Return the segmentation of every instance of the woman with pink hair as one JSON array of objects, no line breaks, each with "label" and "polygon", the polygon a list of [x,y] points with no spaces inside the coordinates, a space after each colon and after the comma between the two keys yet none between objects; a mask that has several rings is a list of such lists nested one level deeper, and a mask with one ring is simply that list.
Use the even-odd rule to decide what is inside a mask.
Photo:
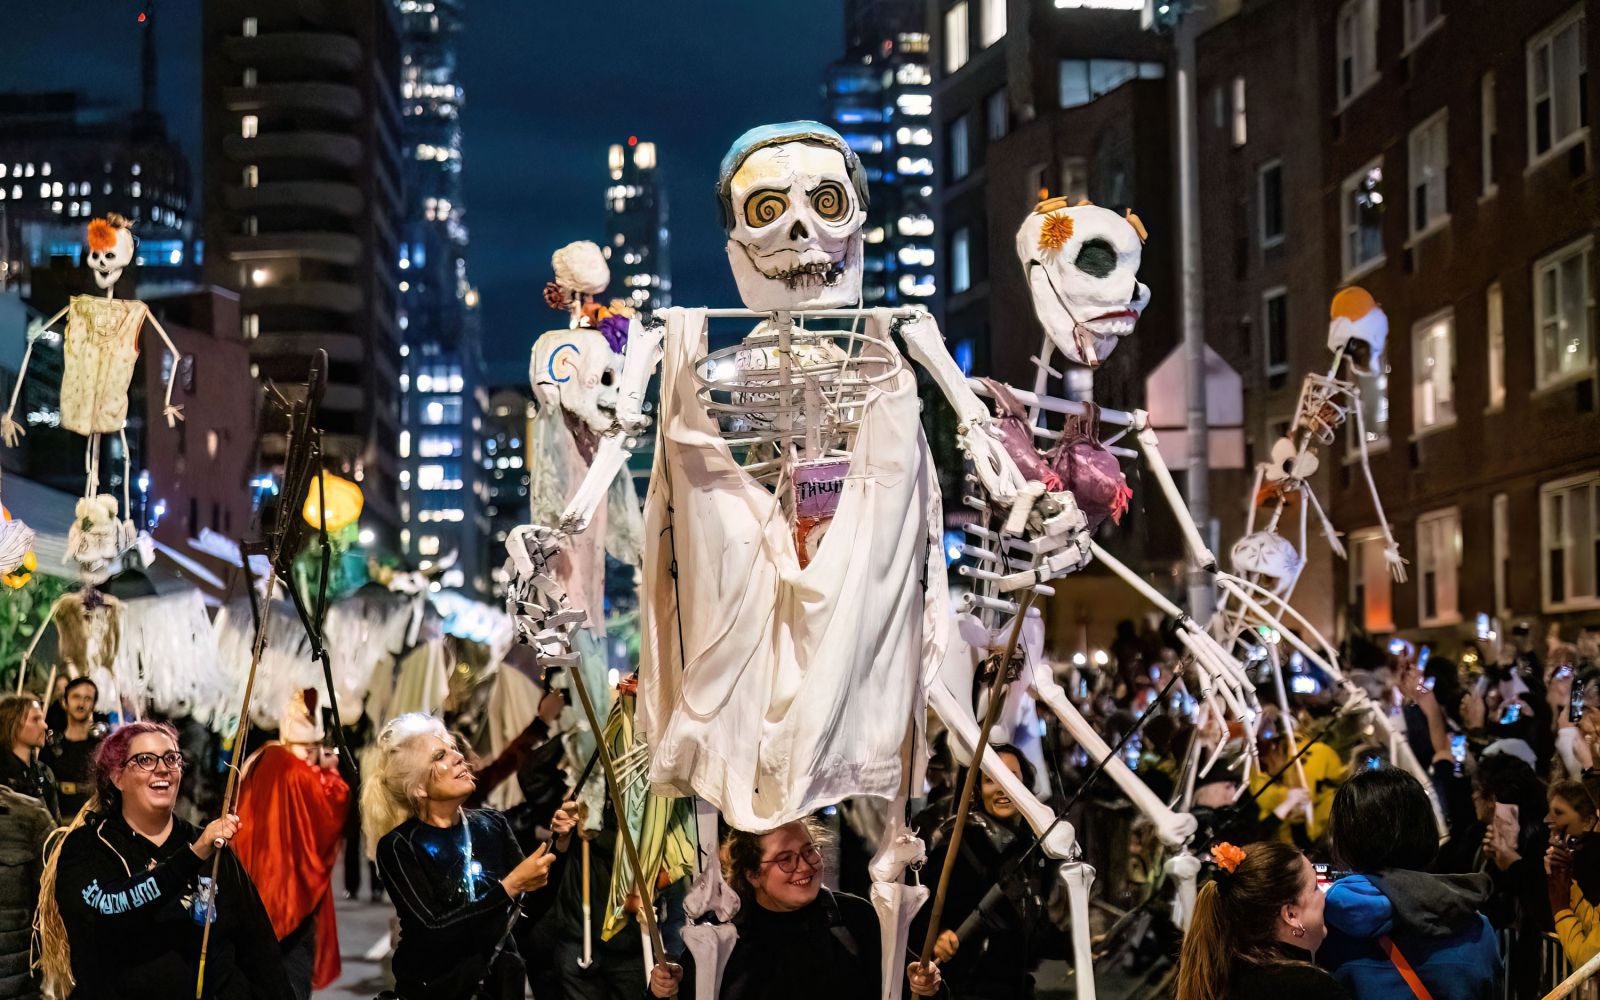
[{"label": "woman with pink hair", "polygon": [[171,725],[136,721],[113,732],[97,747],[93,760],[94,797],[49,851],[36,921],[47,990],[57,997],[107,997],[134,1000],[193,996],[199,971],[201,942],[210,908],[211,935],[207,954],[204,997],[219,1000],[287,1000],[292,996],[269,920],[250,879],[226,845],[239,831],[238,817],[224,816],[199,829],[172,814],[185,763]]}]

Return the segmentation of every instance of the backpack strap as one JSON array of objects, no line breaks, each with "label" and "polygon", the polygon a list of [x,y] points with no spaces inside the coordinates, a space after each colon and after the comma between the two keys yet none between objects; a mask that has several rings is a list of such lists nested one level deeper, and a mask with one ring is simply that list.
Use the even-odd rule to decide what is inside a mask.
[{"label": "backpack strap", "polygon": [[1413,968],[1389,936],[1385,935],[1379,938],[1379,946],[1418,1000],[1433,1000],[1430,993]]}]

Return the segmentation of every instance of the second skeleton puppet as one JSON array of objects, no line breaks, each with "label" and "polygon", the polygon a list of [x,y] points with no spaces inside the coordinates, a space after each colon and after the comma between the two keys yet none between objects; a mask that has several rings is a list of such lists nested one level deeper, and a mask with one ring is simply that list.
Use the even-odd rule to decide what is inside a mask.
[{"label": "second skeleton puppet", "polygon": [[[130,460],[126,432],[129,387],[140,352],[140,336],[147,321],[173,356],[162,412],[170,429],[182,418],[181,408],[171,403],[180,355],[167,333],[141,300],[113,298],[114,286],[135,258],[136,242],[129,221],[115,214],[93,220],[87,225],[87,260],[96,284],[106,295],[72,295],[68,305],[31,334],[22,367],[5,416],[0,419],[0,436],[8,446],[15,447],[25,432],[14,416],[36,338],[65,317],[63,374],[60,389],[60,426],[86,437],[86,488],[68,537],[67,556],[88,584],[103,582],[111,573],[120,555],[132,546],[138,534],[130,512]],[[115,494],[100,492],[100,462],[103,434],[117,434],[122,447],[122,509],[119,516]]]}]

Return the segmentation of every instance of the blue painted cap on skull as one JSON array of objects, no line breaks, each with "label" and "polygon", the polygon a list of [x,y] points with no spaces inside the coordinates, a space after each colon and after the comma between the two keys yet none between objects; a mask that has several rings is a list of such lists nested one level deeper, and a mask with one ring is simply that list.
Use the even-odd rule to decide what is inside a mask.
[{"label": "blue painted cap on skull", "polygon": [[863,211],[869,204],[866,174],[856,153],[841,135],[829,126],[815,121],[800,120],[759,126],[747,131],[735,140],[721,161],[717,186],[718,205],[724,231],[731,231],[734,223],[731,189],[733,176],[748,157],[760,149],[792,142],[803,142],[835,149],[844,157],[850,179]]}]

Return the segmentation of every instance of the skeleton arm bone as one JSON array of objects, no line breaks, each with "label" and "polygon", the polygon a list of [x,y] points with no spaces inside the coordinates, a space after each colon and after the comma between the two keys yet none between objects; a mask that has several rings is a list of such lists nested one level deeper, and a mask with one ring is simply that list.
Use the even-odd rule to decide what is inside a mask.
[{"label": "skeleton arm bone", "polygon": [[1148,415],[1144,410],[1134,411],[1137,443],[1171,509],[1176,516],[1192,561],[1199,568],[1208,572],[1215,572],[1217,565],[1215,556],[1205,544],[1195,523],[1179,492],[1157,445],[1157,436],[1148,423]]},{"label": "skeleton arm bone", "polygon": [[1360,463],[1386,544],[1384,554],[1394,580],[1402,583],[1406,581],[1405,561],[1400,555],[1398,543],[1393,536],[1379,496],[1371,470],[1365,430],[1363,409],[1358,398],[1354,410],[1357,426],[1357,438],[1360,451]]},{"label": "skeleton arm bone", "polygon": [[1010,456],[991,435],[989,410],[967,384],[967,380],[946,348],[937,326],[930,316],[919,313],[917,317],[902,324],[900,330],[910,356],[927,371],[955,411],[958,419],[958,444],[973,463],[975,471],[991,499],[1001,506],[1009,506],[1027,483]]},{"label": "skeleton arm bone", "polygon": [[31,359],[32,350],[38,336],[66,315],[71,305],[63,308],[39,327],[36,332],[30,329],[24,356],[7,410],[0,420],[0,438],[7,447],[15,447],[24,433],[20,425],[16,424],[12,418],[20,397],[20,393]]},{"label": "skeleton arm bone", "polygon": [[617,419],[622,428],[631,433],[637,433],[647,427],[648,419],[642,415],[642,405],[648,382],[661,361],[664,327],[661,323],[642,323],[637,317],[629,321],[628,336],[618,388]]},{"label": "skeleton arm bone", "polygon": [[169,428],[174,428],[177,421],[183,421],[182,406],[172,406],[172,395],[178,375],[178,369],[182,356],[164,328],[152,313],[147,312],[146,317],[157,332],[173,359],[173,363],[166,382],[163,414]]},{"label": "skeleton arm bone", "polygon": [[603,436],[596,448],[592,462],[578,488],[561,515],[560,528],[566,534],[577,534],[586,530],[597,510],[606,503],[611,484],[625,465],[629,455],[625,434],[619,430]]}]

